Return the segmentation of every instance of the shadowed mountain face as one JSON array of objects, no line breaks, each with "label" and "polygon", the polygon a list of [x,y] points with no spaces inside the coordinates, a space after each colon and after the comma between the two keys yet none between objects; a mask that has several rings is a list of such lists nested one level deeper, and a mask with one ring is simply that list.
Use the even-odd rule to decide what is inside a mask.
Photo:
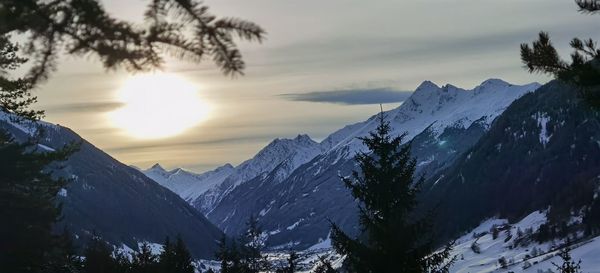
[{"label": "shadowed mountain face", "polygon": [[[45,149],[59,148],[72,141],[81,142],[81,148],[63,164],[64,168],[56,173],[74,180],[60,193],[60,200],[64,217],[56,228],[60,230],[66,228],[77,237],[76,243],[83,244],[92,234],[96,234],[117,247],[124,244],[133,249],[138,249],[138,242],[147,241],[161,244],[168,235],[172,238],[180,234],[194,256],[198,258],[211,258],[217,246],[216,242],[222,234],[218,228],[213,225],[200,213],[172,192],[153,181],[137,170],[122,164],[83,139],[68,128],[42,123],[45,133],[41,141]],[[26,125],[13,124],[6,115],[2,114],[0,126],[10,131],[18,139],[24,140],[32,130]]]},{"label": "shadowed mountain face", "polygon": [[438,225],[442,234],[447,238],[477,225],[482,219],[498,215],[514,221],[532,211],[551,207],[550,220],[570,218],[572,211],[578,211],[585,205],[593,204],[600,185],[600,112],[592,109],[576,95],[578,90],[555,81],[546,85],[514,102],[493,124],[489,131],[468,151],[462,155],[446,170],[431,177],[426,186],[422,201],[432,207],[432,200],[439,202]]}]

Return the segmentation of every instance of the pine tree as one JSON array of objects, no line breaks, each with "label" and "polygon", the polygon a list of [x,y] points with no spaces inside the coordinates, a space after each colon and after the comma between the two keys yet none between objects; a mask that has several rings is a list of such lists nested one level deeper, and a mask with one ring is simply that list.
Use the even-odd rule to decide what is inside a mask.
[{"label": "pine tree", "polygon": [[269,264],[266,256],[261,255],[264,248],[264,243],[262,235],[262,231],[256,218],[252,214],[246,224],[246,231],[240,239],[242,262],[247,269],[247,273],[257,273],[261,271],[269,269]]},{"label": "pine tree", "polygon": [[114,269],[113,269],[112,273],[131,273],[132,271],[133,265],[130,259],[129,255],[128,255],[122,251],[117,249],[116,248],[113,252],[112,256],[113,260],[113,265]]},{"label": "pine tree", "polygon": [[75,251],[70,233],[65,229],[61,235],[55,237],[55,242],[51,250],[46,252],[46,262],[43,272],[52,273],[76,273],[82,271],[82,262]]},{"label": "pine tree", "polygon": [[391,129],[382,112],[379,116],[379,125],[368,137],[360,138],[369,151],[356,154],[356,158],[360,171],[353,171],[352,176],[341,178],[351,193],[359,202],[360,227],[365,236],[366,240],[352,239],[336,225],[332,223],[332,238],[335,249],[341,254],[345,255],[349,272],[363,273],[430,272],[447,271],[449,265],[443,262],[449,258],[450,245],[440,252],[433,253],[430,219],[423,217],[418,219],[413,213],[417,203],[416,198],[422,179],[414,180],[415,160],[410,157],[410,145],[401,145],[405,134],[398,137],[390,137]]},{"label": "pine tree", "polygon": [[563,264],[559,265],[553,262],[552,264],[553,264],[559,273],[580,273],[581,271],[581,261],[575,262],[573,260],[570,254],[570,247],[566,247],[561,250],[561,251],[558,256],[563,260]]},{"label": "pine tree", "polygon": [[171,242],[169,237],[166,237],[165,241],[163,245],[161,253],[159,255],[159,269],[161,273],[166,273],[170,272],[171,269],[175,267],[176,262],[175,261],[175,248],[173,244]]},{"label": "pine tree", "polygon": [[248,272],[249,270],[246,263],[242,262],[242,256],[238,247],[236,240],[232,240],[230,244],[224,234],[219,243],[219,248],[215,255],[216,259],[221,262],[221,269],[220,273],[241,273]]},{"label": "pine tree", "polygon": [[133,255],[132,260],[131,273],[158,273],[158,257],[152,253],[151,249],[148,243],[144,242],[140,247],[139,252]]},{"label": "pine tree", "polygon": [[167,236],[161,253],[158,259],[158,264],[159,272],[164,273],[194,273],[194,267],[192,263],[192,257],[184,243],[183,239],[178,235],[174,245]]},{"label": "pine tree", "polygon": [[48,168],[54,161],[63,161],[73,151],[69,149],[59,150],[55,152],[40,152],[35,139],[21,143],[16,142],[9,133],[0,130],[0,184],[0,214],[4,223],[11,223],[0,225],[0,263],[7,272],[39,272],[51,262],[47,259],[54,252],[59,251],[58,236],[52,233],[52,227],[60,213],[60,209],[56,204],[56,196],[60,189],[66,184],[67,180],[59,178],[53,178]]},{"label": "pine tree", "polygon": [[225,235],[223,233],[222,237],[219,242],[219,247],[216,253],[215,252],[215,257],[219,262],[220,260],[221,273],[227,273],[231,272],[230,269],[231,265],[230,264],[230,255],[229,248],[227,244],[227,239]]},{"label": "pine tree", "polygon": [[192,263],[192,257],[184,242],[182,238],[178,234],[177,238],[176,243],[174,247],[174,268],[169,272],[176,273],[194,273],[194,267]]},{"label": "pine tree", "polygon": [[298,269],[298,264],[300,257],[297,252],[296,252],[292,250],[292,251],[289,252],[288,257],[286,260],[287,261],[287,265],[279,269],[275,272],[280,273],[295,273]]},{"label": "pine tree", "polygon": [[95,273],[118,272],[118,266],[115,260],[112,255],[114,250],[106,243],[96,236],[94,236],[87,245],[84,254],[85,258],[84,263],[84,273]]},{"label": "pine tree", "polygon": [[[596,107],[600,107],[600,49],[596,47],[596,43],[592,39],[582,40],[578,38],[574,38],[570,44],[574,51],[571,55],[571,59],[570,63],[561,59],[557,51],[551,43],[548,33],[540,31],[538,39],[531,44],[521,44],[521,59],[530,73],[536,72],[552,74],[555,78],[577,86],[580,94],[589,104]],[[575,0],[580,10],[585,13],[595,13],[599,11],[600,1],[594,0]]]},{"label": "pine tree", "polygon": [[0,36],[0,110],[9,113],[14,114],[16,118],[22,118],[30,120],[34,120],[38,119],[43,115],[43,111],[30,110],[30,106],[37,101],[36,97],[31,95],[32,83],[28,78],[22,78],[12,79],[9,72],[14,71],[22,65],[27,62],[28,59],[18,56],[19,47],[10,41],[10,36]]},{"label": "pine tree", "polygon": [[337,272],[333,267],[329,261],[322,256],[319,256],[319,264],[314,271],[314,273],[337,273]]},{"label": "pine tree", "polygon": [[231,75],[242,74],[245,64],[235,42],[236,38],[249,41],[263,41],[266,32],[259,26],[248,21],[230,17],[219,18],[209,13],[208,7],[198,0],[148,0],[148,6],[144,13],[145,24],[141,25],[118,19],[108,14],[99,0],[3,0],[0,6],[0,36],[7,37],[8,34],[29,34],[24,36],[26,40],[22,47],[26,49],[31,60],[31,67],[27,76],[34,85],[47,78],[50,72],[55,69],[58,53],[65,52],[72,55],[88,56],[97,55],[107,69],[114,69],[121,67],[135,71],[147,70],[160,67],[164,63],[163,52],[178,58],[197,62],[209,58],[226,74]]}]

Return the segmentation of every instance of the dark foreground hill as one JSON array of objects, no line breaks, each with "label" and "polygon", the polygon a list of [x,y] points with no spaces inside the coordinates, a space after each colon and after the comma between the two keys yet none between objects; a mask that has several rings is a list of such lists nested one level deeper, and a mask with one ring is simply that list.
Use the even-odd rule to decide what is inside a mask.
[{"label": "dark foreground hill", "polygon": [[[95,233],[112,244],[120,247],[124,245],[137,250],[139,242],[162,243],[167,236],[174,237],[180,234],[195,258],[212,258],[217,245],[217,241],[222,234],[220,230],[209,222],[205,217],[175,194],[153,181],[137,170],[123,164],[108,155],[67,128],[46,123],[41,123],[45,133],[40,142],[41,149],[55,149],[73,141],[81,143],[81,148],[66,161],[58,174],[72,179],[71,183],[59,193],[62,205],[63,217],[56,229],[61,230],[66,227],[75,236],[77,245],[82,245]],[[16,124],[10,120],[6,113],[1,113],[0,126],[7,129],[18,139],[25,140],[33,130],[30,125]]]}]

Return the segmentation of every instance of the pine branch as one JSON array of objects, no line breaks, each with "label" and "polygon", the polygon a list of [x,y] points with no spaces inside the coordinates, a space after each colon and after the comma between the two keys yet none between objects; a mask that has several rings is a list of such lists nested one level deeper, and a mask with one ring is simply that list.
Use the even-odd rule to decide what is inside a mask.
[{"label": "pine branch", "polygon": [[600,11],[600,1],[596,0],[577,0],[575,1],[579,8],[579,11],[585,13],[595,13],[599,11]]}]

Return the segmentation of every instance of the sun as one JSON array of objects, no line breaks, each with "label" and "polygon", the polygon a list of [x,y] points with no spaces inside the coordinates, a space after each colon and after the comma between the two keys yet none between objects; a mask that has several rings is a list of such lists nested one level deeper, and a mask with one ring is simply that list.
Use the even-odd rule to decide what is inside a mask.
[{"label": "sun", "polygon": [[195,126],[207,118],[210,110],[208,105],[198,94],[199,88],[185,78],[172,74],[160,73],[132,76],[122,85],[117,94],[119,102],[124,105],[109,114],[109,118],[115,126],[122,129],[134,138],[149,139],[155,139],[176,136]]}]

